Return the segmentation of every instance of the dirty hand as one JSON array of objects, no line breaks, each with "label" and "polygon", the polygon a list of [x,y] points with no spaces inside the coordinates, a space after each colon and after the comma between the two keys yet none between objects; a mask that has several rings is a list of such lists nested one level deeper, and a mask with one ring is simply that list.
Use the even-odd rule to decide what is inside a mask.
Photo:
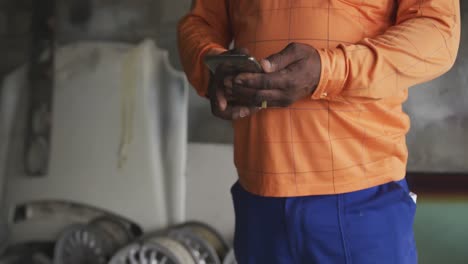
[{"label": "dirty hand", "polygon": [[[217,68],[215,73],[211,77],[208,92],[208,96],[210,100],[212,113],[218,117],[227,120],[233,120],[245,117],[252,114],[258,110],[258,108],[252,106],[239,104],[239,102],[233,99],[233,90],[232,81],[236,73],[235,73],[231,67],[221,64]],[[247,49],[234,49],[221,54],[248,54]]]},{"label": "dirty hand", "polygon": [[312,95],[319,83],[321,70],[321,63],[319,55],[316,49],[309,45],[296,43],[291,43],[284,49],[278,53],[271,55],[267,59],[260,61],[265,73],[242,73],[236,76],[233,80],[234,89],[232,90],[234,99],[243,105],[260,106],[265,100],[268,107],[287,107],[302,98]]}]

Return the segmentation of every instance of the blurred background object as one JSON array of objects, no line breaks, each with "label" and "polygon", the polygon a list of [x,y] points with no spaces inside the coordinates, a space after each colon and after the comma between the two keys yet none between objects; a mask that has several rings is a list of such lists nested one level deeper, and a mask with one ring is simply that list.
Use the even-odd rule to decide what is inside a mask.
[{"label": "blurred background object", "polygon": [[[65,250],[71,242],[76,253],[99,249],[96,260],[102,255],[107,261],[117,248],[127,245],[112,259],[126,258],[139,264],[136,253],[146,261],[152,258],[179,261],[202,261],[193,254],[215,250],[216,246],[202,242],[195,235],[168,237],[165,228],[191,220],[201,221],[213,227],[231,244],[234,224],[229,189],[236,179],[232,156],[232,124],[214,118],[205,99],[198,97],[181,75],[176,42],[176,26],[178,21],[190,8],[191,0],[0,0],[0,79],[0,191],[1,209],[0,234],[5,256],[0,263],[63,263],[53,257],[54,250]],[[432,82],[411,89],[405,108],[412,120],[412,130],[408,136],[410,185],[419,196],[415,229],[421,264],[468,264],[468,253],[465,242],[468,237],[468,84],[468,4],[462,1],[462,42],[455,67],[447,74]],[[94,225],[95,220],[103,216],[111,217],[117,224]],[[201,252],[187,246],[199,243],[205,245]],[[141,235],[158,231],[154,240]],[[225,253],[216,252],[219,262],[223,261]],[[134,88],[125,89],[125,83]]]}]

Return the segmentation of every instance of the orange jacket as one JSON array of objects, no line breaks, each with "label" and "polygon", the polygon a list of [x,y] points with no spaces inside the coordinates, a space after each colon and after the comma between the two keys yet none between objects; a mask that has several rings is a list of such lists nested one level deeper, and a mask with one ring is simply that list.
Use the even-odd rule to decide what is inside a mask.
[{"label": "orange jacket", "polygon": [[310,97],[302,99],[287,108],[266,109],[252,116],[234,122],[235,138],[235,161],[241,184],[250,192],[261,195],[283,197],[350,192],[402,179],[405,175],[408,153],[405,140],[410,124],[409,117],[402,111],[402,103],[406,100],[408,87],[436,78],[450,69],[456,59],[460,35],[460,8],[458,0],[277,0],[198,0],[190,13],[181,20],[179,26],[179,44],[182,63],[190,81],[201,95],[206,95],[209,76],[202,59],[207,52],[222,51],[233,41],[236,47],[246,47],[258,60],[281,50],[290,42],[298,42],[308,44],[319,50],[322,64],[321,78],[317,89]]}]

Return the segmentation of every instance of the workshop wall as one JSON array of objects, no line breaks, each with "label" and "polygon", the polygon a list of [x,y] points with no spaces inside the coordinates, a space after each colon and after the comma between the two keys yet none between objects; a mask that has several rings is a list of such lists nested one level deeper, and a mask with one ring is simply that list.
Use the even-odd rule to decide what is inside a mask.
[{"label": "workshop wall", "polygon": [[13,1],[9,0],[0,0],[0,53],[1,57],[0,62],[0,79],[4,74],[25,61],[27,57],[27,49],[30,37],[29,32],[31,21],[31,1],[25,0],[17,0]]}]

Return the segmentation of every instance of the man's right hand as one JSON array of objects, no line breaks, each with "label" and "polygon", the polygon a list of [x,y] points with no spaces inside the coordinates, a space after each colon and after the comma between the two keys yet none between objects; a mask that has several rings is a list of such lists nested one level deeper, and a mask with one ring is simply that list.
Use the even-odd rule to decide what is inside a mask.
[{"label": "man's right hand", "polygon": [[[211,77],[208,92],[208,96],[211,103],[211,108],[213,115],[226,120],[233,120],[251,115],[259,110],[257,107],[241,105],[232,100],[232,93],[233,86],[232,81],[237,73],[233,72],[231,68],[225,66],[227,65],[220,64],[214,73]],[[247,49],[233,49],[220,54],[248,54]]]}]

